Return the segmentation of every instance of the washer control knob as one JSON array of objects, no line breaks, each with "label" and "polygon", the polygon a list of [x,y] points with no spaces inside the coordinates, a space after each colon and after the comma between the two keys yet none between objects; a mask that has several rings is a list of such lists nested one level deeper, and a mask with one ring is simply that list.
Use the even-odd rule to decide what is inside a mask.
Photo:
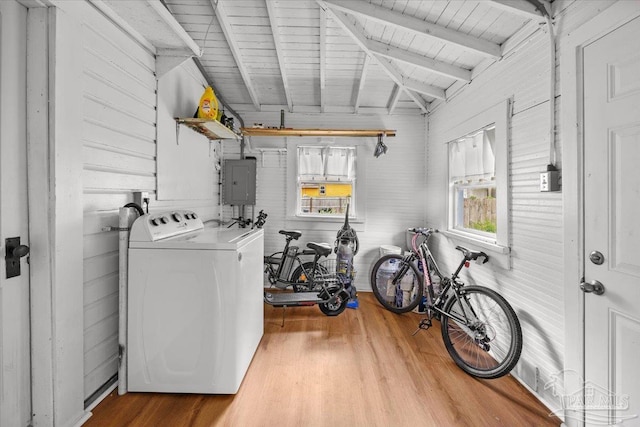
[{"label": "washer control knob", "polygon": [[191,213],[186,213],[185,216],[186,220],[187,218],[188,220],[193,218]]},{"label": "washer control knob", "polygon": [[194,213],[192,213],[192,219],[196,219],[199,217]]},{"label": "washer control knob", "polygon": [[158,219],[156,218],[152,218],[150,221],[153,226],[158,226],[159,224]]},{"label": "washer control knob", "polygon": [[173,220],[177,222],[181,222],[182,220],[182,215],[178,213],[173,213],[172,216]]},{"label": "washer control knob", "polygon": [[163,224],[167,224],[168,222],[168,218],[166,216],[162,216],[160,219],[161,223]]}]

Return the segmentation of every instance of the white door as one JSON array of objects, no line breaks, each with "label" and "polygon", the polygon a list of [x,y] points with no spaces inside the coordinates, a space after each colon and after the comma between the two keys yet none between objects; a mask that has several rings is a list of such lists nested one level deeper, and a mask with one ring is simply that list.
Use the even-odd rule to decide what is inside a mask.
[{"label": "white door", "polygon": [[[8,238],[20,238],[20,245],[28,246],[27,172],[26,149],[26,45],[27,9],[14,1],[0,1],[0,246],[2,255],[0,273],[0,426],[28,426],[31,419],[30,355],[29,275],[28,255],[7,261],[5,257],[13,252],[11,248],[17,246],[17,242],[6,243]],[[20,275],[7,278],[17,272],[15,267],[20,267]],[[23,253],[26,247],[16,250]]]},{"label": "white door", "polygon": [[584,274],[588,292],[596,281],[603,285],[605,293],[585,292],[585,414],[587,425],[611,424],[628,419],[623,425],[640,425],[640,366],[638,359],[640,352],[640,18],[636,18],[585,47],[583,52],[584,76],[585,205]]}]

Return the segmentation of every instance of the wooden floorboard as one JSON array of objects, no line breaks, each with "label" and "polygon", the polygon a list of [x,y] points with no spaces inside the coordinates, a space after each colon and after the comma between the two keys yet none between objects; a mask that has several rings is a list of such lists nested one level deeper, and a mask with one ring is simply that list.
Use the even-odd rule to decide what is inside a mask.
[{"label": "wooden floorboard", "polygon": [[238,393],[234,395],[209,395],[134,393],[119,396],[114,392],[95,408],[86,426],[334,426],[558,426],[561,420],[549,416],[550,411],[511,376],[493,380],[478,380],[462,372],[448,356],[440,335],[439,324],[427,331],[412,334],[422,316],[412,313],[397,315],[382,309],[372,294],[360,292],[358,309],[348,309],[338,317],[326,317],[315,307],[286,308],[285,327],[281,327],[282,309],[265,305],[265,333]]}]

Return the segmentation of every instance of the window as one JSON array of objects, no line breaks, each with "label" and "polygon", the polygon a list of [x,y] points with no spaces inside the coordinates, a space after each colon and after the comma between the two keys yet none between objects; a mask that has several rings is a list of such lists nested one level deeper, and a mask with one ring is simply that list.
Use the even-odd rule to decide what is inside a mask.
[{"label": "window", "polygon": [[296,214],[304,216],[332,216],[343,217],[348,203],[350,205],[350,213],[355,212],[355,184],[356,180],[355,171],[356,149],[353,147],[297,146],[297,205]]},{"label": "window", "polygon": [[491,107],[483,109],[480,113],[461,122],[442,134],[440,139],[446,146],[448,159],[448,221],[447,234],[451,237],[492,251],[498,254],[509,254],[510,227],[509,214],[510,199],[508,177],[508,133],[512,102],[508,99]]},{"label": "window", "polygon": [[451,192],[453,215],[452,228],[475,234],[495,240],[497,229],[495,157],[495,124],[452,141],[448,143],[449,159],[449,183]]}]

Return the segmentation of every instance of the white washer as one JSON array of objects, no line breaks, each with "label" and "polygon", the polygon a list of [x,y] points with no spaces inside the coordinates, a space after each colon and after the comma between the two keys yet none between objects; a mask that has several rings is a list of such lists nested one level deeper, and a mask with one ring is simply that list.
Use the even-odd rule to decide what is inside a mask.
[{"label": "white washer", "polygon": [[263,229],[204,228],[201,220],[191,211],[179,210],[158,214],[144,215],[136,220],[131,229],[129,247],[127,366],[127,391],[229,394],[236,394],[263,334]]}]

